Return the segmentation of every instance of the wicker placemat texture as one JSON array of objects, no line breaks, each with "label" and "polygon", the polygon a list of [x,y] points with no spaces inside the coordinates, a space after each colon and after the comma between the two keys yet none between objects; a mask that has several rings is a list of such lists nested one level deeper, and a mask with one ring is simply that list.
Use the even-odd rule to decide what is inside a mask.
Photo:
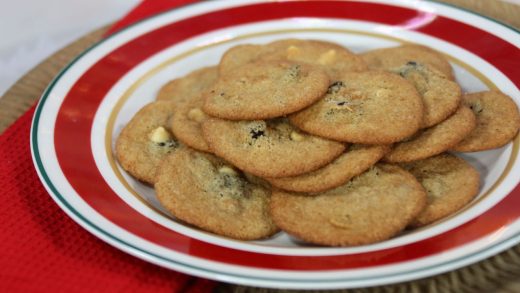
[{"label": "wicker placemat texture", "polygon": [[[359,289],[323,291],[304,291],[307,292],[323,292],[374,293],[408,292],[412,293],[427,292],[432,293],[443,292],[520,292],[520,244],[488,259],[460,269],[432,277],[419,280],[391,285]],[[33,69],[16,82],[5,94],[0,100],[0,133],[25,112],[40,96],[55,75],[77,55],[100,39],[107,28],[102,28],[87,35],[54,54]],[[445,0],[445,2],[460,6],[500,20],[516,28],[520,28],[520,6],[496,0],[489,1],[479,0]],[[216,292],[233,292],[237,293],[248,292],[260,293],[265,292],[296,292],[287,290],[276,290],[226,284],[222,283],[217,287]]]},{"label": "wicker placemat texture", "polygon": [[232,284],[221,284],[217,287],[216,292],[221,293],[284,293],[305,292],[310,293],[315,292],[324,293],[328,292],[341,293],[452,293],[466,293],[489,292],[506,293],[520,292],[520,244],[499,254],[485,260],[466,267],[439,275],[414,281],[382,286],[357,289],[333,290],[315,290],[309,291],[277,290],[234,285]]}]

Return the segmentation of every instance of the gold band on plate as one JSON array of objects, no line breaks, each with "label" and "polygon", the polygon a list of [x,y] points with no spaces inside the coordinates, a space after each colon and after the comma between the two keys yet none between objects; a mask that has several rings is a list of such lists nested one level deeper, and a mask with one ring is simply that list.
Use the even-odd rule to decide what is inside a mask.
[{"label": "gold band on plate", "polygon": [[[413,43],[398,38],[376,33],[372,33],[353,30],[337,29],[306,28],[304,29],[297,29],[275,30],[241,35],[233,38],[215,42],[203,46],[199,46],[168,59],[142,75],[140,78],[129,87],[117,102],[110,115],[106,126],[105,145],[106,154],[111,167],[114,173],[126,189],[142,203],[154,211],[168,218],[173,217],[163,212],[152,205],[140,196],[131,186],[122,175],[115,161],[112,150],[112,142],[115,120],[123,106],[136,89],[164,68],[200,51],[223,44],[239,40],[262,36],[300,32],[320,32],[350,34],[375,37],[390,40],[404,44],[407,43]],[[456,213],[436,222],[432,225],[437,225],[446,221],[469,209],[489,196],[505,178],[510,172],[519,152],[520,138],[518,134],[513,143],[511,155],[503,172],[494,184],[483,194],[462,209]],[[490,79],[470,65],[450,55],[443,53],[444,56],[454,63],[462,67],[476,77],[490,89],[497,89],[497,87]],[[431,225],[416,229],[411,232],[405,234],[410,235],[433,226]]]}]

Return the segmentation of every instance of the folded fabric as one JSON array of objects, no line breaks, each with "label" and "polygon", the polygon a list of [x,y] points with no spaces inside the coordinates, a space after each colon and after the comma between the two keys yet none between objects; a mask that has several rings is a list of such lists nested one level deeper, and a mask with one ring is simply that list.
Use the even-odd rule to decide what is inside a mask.
[{"label": "folded fabric", "polygon": [[70,219],[53,201],[40,182],[32,163],[29,141],[29,133],[34,107],[27,112],[0,136],[0,190],[2,195],[0,214],[0,292],[104,292],[108,291],[199,292],[211,291],[215,282],[193,277],[156,266],[131,256],[112,247],[92,235]]}]

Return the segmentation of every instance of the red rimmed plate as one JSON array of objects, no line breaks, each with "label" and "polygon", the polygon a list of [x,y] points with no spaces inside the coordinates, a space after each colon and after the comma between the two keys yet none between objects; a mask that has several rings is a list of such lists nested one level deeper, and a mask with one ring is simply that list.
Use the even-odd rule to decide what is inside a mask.
[{"label": "red rimmed plate", "polygon": [[445,53],[454,67],[457,79],[465,91],[477,91],[496,87],[520,102],[520,34],[512,29],[477,15],[455,8],[432,2],[386,1],[298,1],[276,2],[250,1],[214,1],[187,6],[158,15],[130,27],[100,42],[77,58],[54,80],[41,99],[34,118],[31,137],[34,162],[44,185],[55,200],[70,216],[88,230],[109,243],[127,252],[160,265],[191,274],[223,281],[259,286],[295,288],[338,288],[370,286],[414,279],[454,269],[490,256],[520,241],[520,190],[516,186],[520,175],[519,139],[500,149],[464,156],[481,171],[483,184],[479,196],[463,211],[441,222],[378,244],[349,248],[308,247],[293,241],[283,233],[266,241],[244,242],[222,238],[178,223],[158,204],[152,189],[136,181],[119,168],[112,155],[114,138],[137,110],[154,99],[159,88],[168,81],[203,66],[216,64],[225,49],[240,43],[264,43],[283,38],[307,38],[329,40],[342,44],[356,52],[408,42],[424,44]]}]

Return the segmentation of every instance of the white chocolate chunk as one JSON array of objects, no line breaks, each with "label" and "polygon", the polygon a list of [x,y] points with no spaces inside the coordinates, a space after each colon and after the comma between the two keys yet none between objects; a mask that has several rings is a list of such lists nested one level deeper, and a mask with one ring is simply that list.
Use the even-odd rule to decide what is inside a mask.
[{"label": "white chocolate chunk", "polygon": [[291,140],[299,142],[303,141],[305,137],[301,134],[297,132],[293,131],[294,132],[291,132],[290,136]]},{"label": "white chocolate chunk", "polygon": [[229,175],[234,176],[238,175],[236,171],[232,168],[227,166],[222,166],[224,167],[219,168],[218,172],[222,174],[226,174]]},{"label": "white chocolate chunk", "polygon": [[376,96],[379,97],[386,97],[391,93],[390,90],[386,89],[378,89],[376,92]]},{"label": "white chocolate chunk", "polygon": [[152,142],[157,143],[164,143],[172,139],[172,135],[164,127],[160,126],[161,127],[158,127],[151,132],[149,137]]},{"label": "white chocolate chunk", "polygon": [[287,48],[287,58],[289,59],[293,59],[297,57],[300,54],[301,50],[297,47],[292,45]]},{"label": "white chocolate chunk", "polygon": [[200,123],[201,122],[206,118],[205,113],[199,108],[192,108],[188,113],[188,117],[189,119]]},{"label": "white chocolate chunk", "polygon": [[329,65],[335,62],[336,58],[336,51],[332,49],[320,55],[317,62],[322,65]]}]

